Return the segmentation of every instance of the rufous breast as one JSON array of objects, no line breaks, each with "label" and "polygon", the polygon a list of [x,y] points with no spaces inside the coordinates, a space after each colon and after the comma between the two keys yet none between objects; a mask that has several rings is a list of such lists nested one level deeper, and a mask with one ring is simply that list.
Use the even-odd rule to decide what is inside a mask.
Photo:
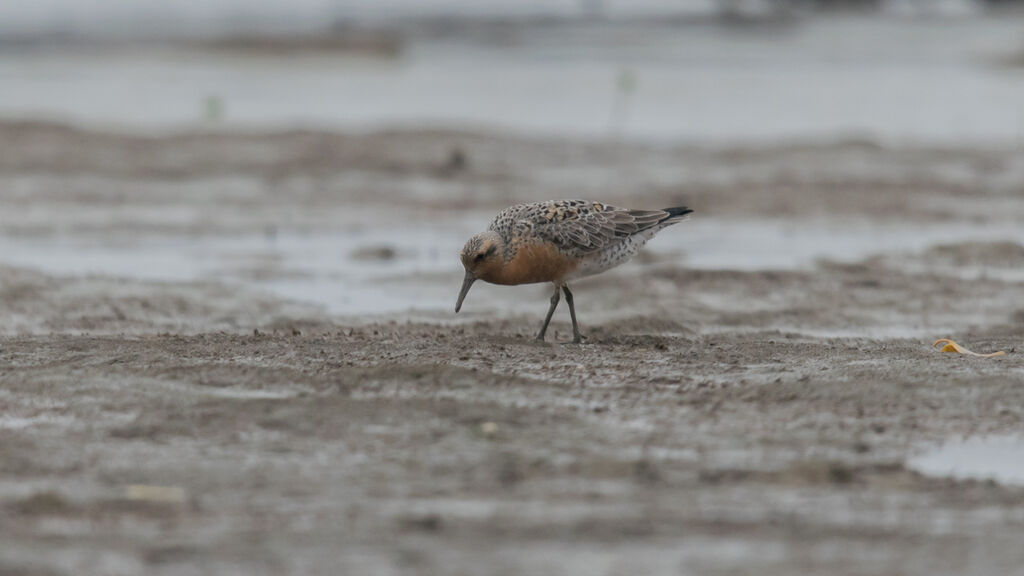
[{"label": "rufous breast", "polygon": [[545,242],[525,243],[516,250],[514,257],[502,266],[489,269],[479,278],[490,283],[505,285],[513,285],[546,282],[559,282],[572,272],[579,264],[579,260],[566,255],[553,245]]}]

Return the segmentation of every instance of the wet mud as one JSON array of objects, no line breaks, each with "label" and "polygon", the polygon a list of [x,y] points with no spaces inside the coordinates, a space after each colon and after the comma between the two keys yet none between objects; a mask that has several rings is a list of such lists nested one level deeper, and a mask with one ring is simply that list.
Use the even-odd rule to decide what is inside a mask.
[{"label": "wet mud", "polygon": [[[899,242],[857,259],[825,259],[795,267],[698,268],[683,223],[674,241],[654,246],[634,263],[574,287],[586,344],[572,345],[567,311],[559,308],[545,344],[533,340],[547,305],[546,287],[502,289],[476,286],[462,315],[428,307],[336,317],[319,304],[216,279],[153,279],[2,264],[0,271],[0,574],[741,574],[1016,574],[1024,564],[1024,485],[923,475],[907,464],[914,456],[951,438],[1024,433],[1024,249],[1017,237],[952,236],[917,250]],[[368,221],[389,230],[421,217],[465,228],[512,201],[580,196],[639,206],[686,203],[711,223],[743,219],[799,228],[813,221],[839,233],[864,220],[894,222],[908,239],[927,226],[1008,228],[1024,215],[1024,155],[1014,149],[892,149],[857,141],[716,149],[584,143],[464,133],[288,134],[183,134],[146,138],[34,124],[0,124],[0,236],[19,246],[55,238],[86,246],[198,235],[218,239],[264,231],[327,231]],[[455,294],[460,277],[422,262],[405,273],[409,258],[384,237],[360,252],[339,249],[338,256],[390,267],[382,292],[404,284]],[[286,260],[246,259],[247,277],[301,280]],[[980,352],[1006,350],[1007,355],[987,360],[940,353],[929,344],[946,336]]]}]

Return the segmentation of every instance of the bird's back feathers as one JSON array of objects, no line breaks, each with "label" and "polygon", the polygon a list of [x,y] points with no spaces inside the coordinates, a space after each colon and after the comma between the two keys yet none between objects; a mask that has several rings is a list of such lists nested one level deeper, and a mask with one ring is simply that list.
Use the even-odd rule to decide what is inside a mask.
[{"label": "bird's back feathers", "polygon": [[513,206],[499,213],[492,222],[489,229],[502,235],[508,249],[514,252],[522,242],[531,241],[550,242],[571,256],[582,257],[610,248],[627,238],[648,231],[653,232],[682,220],[693,211],[683,207],[676,207],[663,210],[632,210],[584,200],[555,200]]}]

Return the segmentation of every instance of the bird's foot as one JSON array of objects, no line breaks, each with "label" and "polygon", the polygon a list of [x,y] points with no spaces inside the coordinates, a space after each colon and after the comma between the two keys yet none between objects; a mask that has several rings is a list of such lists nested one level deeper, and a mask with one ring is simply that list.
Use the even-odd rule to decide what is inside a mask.
[{"label": "bird's foot", "polygon": [[581,344],[583,343],[585,339],[581,334],[577,333],[574,336],[572,343],[575,344]]}]

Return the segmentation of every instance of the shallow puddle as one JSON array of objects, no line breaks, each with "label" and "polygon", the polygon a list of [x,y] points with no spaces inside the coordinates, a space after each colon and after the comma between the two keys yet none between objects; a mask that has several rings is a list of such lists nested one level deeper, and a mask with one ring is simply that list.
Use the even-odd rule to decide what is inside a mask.
[{"label": "shallow puddle", "polygon": [[[87,241],[75,236],[6,239],[0,264],[28,267],[57,275],[97,274],[153,281],[213,281],[269,292],[288,299],[321,305],[329,315],[354,315],[451,311],[462,273],[457,254],[468,235],[485,225],[489,214],[469,221],[456,217],[428,226],[307,233],[281,233],[271,238],[260,235],[198,235],[190,238],[156,236],[131,242],[121,240]],[[942,224],[913,226],[860,223],[763,221],[710,219],[691,221],[652,240],[645,250],[678,260],[680,264],[696,269],[783,270],[811,268],[820,259],[851,262],[884,252],[896,245],[907,251],[921,251],[938,242],[1001,241],[1024,243],[1024,231],[1013,225]],[[372,254],[384,247],[388,257],[369,259],[358,254]],[[522,301],[523,310],[534,310],[534,301]],[[515,302],[502,302],[502,309],[515,309]],[[911,336],[917,333],[911,330],[893,336]]]},{"label": "shallow puddle", "polygon": [[952,440],[927,452],[908,460],[907,467],[928,476],[964,479],[993,480],[1002,484],[1024,484],[1024,436],[1016,435],[999,435]]},{"label": "shallow puddle", "polygon": [[[146,45],[119,50],[49,49],[0,51],[0,115],[16,118],[48,118],[139,129],[193,127],[204,120],[204,102],[215,95],[225,123],[234,126],[313,126],[355,130],[406,125],[490,126],[524,132],[601,138],[614,133],[650,140],[722,142],[816,137],[826,134],[862,134],[890,141],[1021,141],[1024,85],[1012,68],[997,66],[1020,49],[1021,18],[967,18],[943,20],[941,26],[906,18],[799,18],[799,27],[783,33],[729,35],[710,13],[704,25],[695,20],[684,28],[669,26],[556,25],[514,26],[507,31],[516,41],[496,40],[489,28],[474,29],[466,19],[443,35],[429,28],[406,37],[396,58],[379,58],[314,50],[284,58],[262,52],[206,51]],[[326,22],[350,20],[337,15],[347,5],[386,5],[392,14],[395,2],[301,0],[331,13],[315,19],[317,30]],[[103,20],[90,11],[80,19],[63,15],[83,4],[72,0],[47,0],[66,21],[53,19],[59,37],[82,22]],[[635,95],[621,121],[610,120],[623,70],[636,80]],[[458,12],[497,2],[434,0]],[[281,31],[302,31],[310,25],[273,19]],[[696,0],[685,3],[714,14],[719,3]],[[234,1],[225,4],[243,6],[276,4],[270,0]],[[647,0],[639,5],[679,6],[681,1]],[[567,9],[574,1],[526,3]],[[123,0],[98,3],[117,7],[135,5]],[[208,21],[194,37],[211,33]],[[6,20],[21,11],[11,8],[4,11]],[[301,10],[289,10],[289,18],[300,18]],[[230,37],[239,32],[232,28],[222,32]]]}]

